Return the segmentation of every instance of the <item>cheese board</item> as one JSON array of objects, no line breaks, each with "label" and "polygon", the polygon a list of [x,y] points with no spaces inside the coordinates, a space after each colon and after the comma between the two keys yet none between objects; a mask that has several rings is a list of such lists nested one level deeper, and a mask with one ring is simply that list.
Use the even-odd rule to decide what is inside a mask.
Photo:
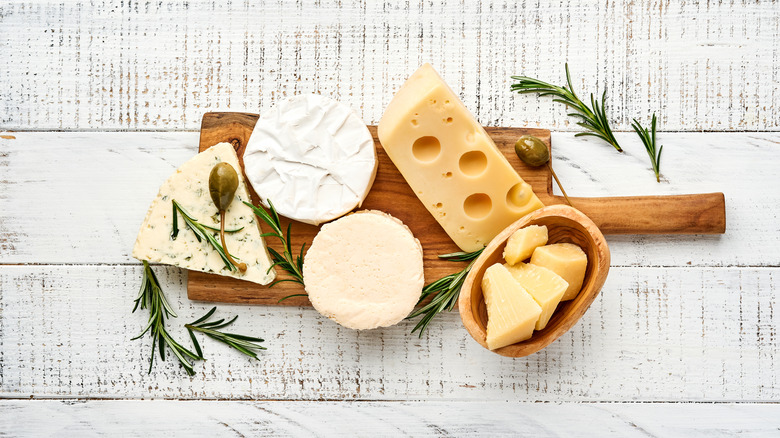
[{"label": "cheese board", "polygon": [[[594,198],[570,198],[573,206],[587,215],[604,234],[717,234],[725,232],[725,199],[722,193],[689,195]],[[426,281],[437,279],[460,269],[460,265],[438,259],[438,255],[460,251],[421,202],[393,164],[379,143],[376,126],[368,126],[374,139],[378,164],[378,169],[374,185],[360,208],[381,210],[393,215],[409,227],[422,244]],[[278,303],[281,298],[304,291],[298,283],[282,282],[271,288],[233,278],[189,271],[188,296],[191,300],[271,305],[310,305],[306,297],[294,297]],[[514,143],[522,135],[533,135],[551,147],[550,132],[543,129],[494,127],[485,129],[520,176],[533,187],[535,193],[545,205],[564,204],[564,198],[553,194],[551,173],[547,167],[532,168],[522,163],[514,152]],[[232,144],[241,162],[245,148],[259,115],[244,113],[205,113],[202,120],[199,152],[223,141]],[[311,243],[319,228],[295,221],[292,226],[292,244],[294,248]],[[267,239],[267,246],[280,250],[278,241]],[[258,203],[258,196],[249,188],[253,203]],[[282,225],[285,229],[290,221],[282,216]]]}]

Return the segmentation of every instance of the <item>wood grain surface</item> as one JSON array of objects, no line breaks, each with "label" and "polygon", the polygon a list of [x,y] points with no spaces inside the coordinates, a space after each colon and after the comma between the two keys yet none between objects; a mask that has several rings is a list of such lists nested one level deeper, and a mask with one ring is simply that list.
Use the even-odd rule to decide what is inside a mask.
[{"label": "wood grain surface", "polygon": [[[0,436],[149,436],[162,433],[318,436],[334,431],[348,435],[501,435],[690,436],[777,436],[780,393],[779,290],[780,120],[780,10],[776,1],[678,2],[647,0],[540,2],[499,0],[404,2],[163,0],[159,2],[12,0],[0,3],[0,313],[0,399],[0,421]],[[162,181],[196,152],[202,115],[214,111],[263,113],[292,93],[327,93],[356,110],[367,124],[376,124],[395,91],[422,62],[431,62],[484,126],[527,126],[552,129],[553,163],[569,194],[582,198],[725,192],[728,227],[726,235],[609,235],[613,267],[600,295],[575,327],[540,353],[519,359],[501,358],[481,348],[463,329],[457,313],[442,314],[421,339],[409,335],[410,323],[368,334],[341,329],[309,308],[219,305],[219,315],[240,315],[235,331],[264,336],[269,349],[253,362],[218,344],[202,342],[208,361],[196,364],[197,376],[189,377],[170,359],[147,373],[151,340],[129,341],[146,326],[147,313],[130,313],[142,272],[130,252],[144,214]],[[580,129],[562,106],[547,98],[509,93],[510,75],[524,74],[562,85],[567,60],[579,96],[607,92],[608,115],[625,155],[595,140],[572,137]],[[213,307],[186,299],[187,271],[155,265],[178,317],[168,322],[172,335],[187,341],[183,326]],[[633,117],[646,124],[654,112],[659,116],[659,143],[664,145],[660,184],[655,182],[645,150],[629,126]]]},{"label": "wood grain surface", "polygon": [[[726,225],[724,193],[705,194],[665,196],[642,196],[611,198],[586,198],[570,197],[572,204],[583,212],[606,234],[724,234]],[[420,241],[424,251],[425,279],[432,281],[457,271],[450,262],[439,259],[437,255],[451,253],[460,250],[422,204],[387,155],[378,140],[375,126],[368,126],[374,140],[379,165],[375,181],[361,208],[384,211],[403,221]],[[304,291],[298,283],[284,282],[271,288],[233,278],[192,271],[188,285],[188,295],[192,300],[274,305],[305,305],[310,303],[305,297],[295,297],[279,302],[281,298]],[[550,132],[542,129],[487,127],[487,131],[499,149],[524,180],[530,184],[544,205],[564,204],[564,198],[553,194],[551,171],[545,166],[535,168],[527,165],[518,158],[513,145],[520,136],[529,135],[537,136],[550,147]],[[199,152],[220,142],[232,143],[243,167],[243,154],[258,116],[246,113],[207,113],[203,116]],[[282,218],[282,230],[292,221],[295,230],[292,239],[297,249],[304,243],[310,244],[320,228]],[[277,239],[267,239],[267,244],[278,251],[284,251]],[[250,186],[250,194],[256,205],[260,199]]]}]

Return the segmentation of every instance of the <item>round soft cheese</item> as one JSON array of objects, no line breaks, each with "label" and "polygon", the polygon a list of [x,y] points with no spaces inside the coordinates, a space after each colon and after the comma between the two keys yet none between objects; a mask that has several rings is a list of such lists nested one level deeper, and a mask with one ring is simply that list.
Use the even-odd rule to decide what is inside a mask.
[{"label": "round soft cheese", "polygon": [[383,212],[366,210],[342,218],[323,226],[314,239],[304,259],[303,272],[306,292],[315,309],[325,316],[348,328],[357,329],[369,329],[394,325],[411,313],[420,296],[424,284],[422,247],[419,242],[401,221]]},{"label": "round soft cheese", "polygon": [[246,147],[243,158],[247,179],[267,207],[269,199],[278,213],[292,219],[315,225],[335,219],[360,206],[372,186],[377,171],[377,160],[373,138],[363,121],[347,106],[321,95],[310,94],[291,97],[279,103],[270,111],[262,115],[255,126]]}]

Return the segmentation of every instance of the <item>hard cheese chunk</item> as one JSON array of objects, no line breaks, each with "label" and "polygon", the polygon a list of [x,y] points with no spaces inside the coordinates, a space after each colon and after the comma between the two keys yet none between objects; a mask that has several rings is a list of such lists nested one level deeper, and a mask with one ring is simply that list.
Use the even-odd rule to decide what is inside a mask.
[{"label": "hard cheese chunk", "polygon": [[[159,192],[149,209],[137,237],[132,254],[136,259],[173,265],[183,268],[228,276],[261,284],[269,284],[275,277],[275,271],[268,272],[271,262],[253,211],[241,201],[251,202],[238,159],[232,145],[228,143],[220,143],[200,153],[185,163],[160,187]],[[247,271],[243,273],[229,270],[215,249],[206,241],[199,241],[180,216],[178,220],[179,233],[175,241],[171,238],[173,214],[172,201],[176,201],[201,224],[219,228],[219,214],[209,194],[208,180],[212,167],[221,162],[226,162],[235,168],[239,177],[239,184],[233,201],[226,211],[225,229],[244,228],[237,232],[225,234],[225,238],[228,249],[235,258],[247,264]]]},{"label": "hard cheese chunk", "polygon": [[554,272],[568,282],[568,287],[563,296],[562,301],[570,300],[576,297],[582,286],[587,266],[587,257],[579,246],[569,243],[557,243],[536,248],[529,263],[546,268]]},{"label": "hard cheese chunk", "polygon": [[465,251],[474,251],[483,247],[503,229],[522,216],[543,206],[528,184],[521,179],[484,130],[449,87],[429,64],[424,64],[406,82],[391,101],[378,125],[378,136],[385,151],[422,202],[458,246]]},{"label": "hard cheese chunk", "polygon": [[530,258],[536,248],[546,244],[548,239],[548,231],[546,226],[541,226],[531,225],[516,231],[509,237],[503,253],[504,258],[508,263],[513,265],[526,259]]},{"label": "hard cheese chunk", "polygon": [[542,313],[542,309],[533,298],[515,279],[503,264],[496,264],[489,267],[483,276],[482,287],[488,313],[487,336],[487,347],[492,350],[529,339],[532,335],[536,323]]},{"label": "hard cheese chunk", "polygon": [[535,330],[541,330],[545,328],[568,287],[568,283],[561,277],[550,270],[542,267],[524,263],[520,263],[512,266],[505,265],[508,270],[519,284],[525,288],[528,292],[541,307],[542,312],[538,320],[535,325]]}]

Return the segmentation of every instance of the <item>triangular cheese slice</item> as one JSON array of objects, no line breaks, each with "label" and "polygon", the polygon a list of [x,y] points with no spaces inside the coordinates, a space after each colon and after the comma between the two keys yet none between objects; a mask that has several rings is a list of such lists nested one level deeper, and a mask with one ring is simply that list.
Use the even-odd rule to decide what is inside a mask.
[{"label": "triangular cheese slice", "polygon": [[[274,280],[275,271],[268,272],[271,262],[262,238],[257,219],[250,208],[244,205],[243,201],[251,202],[246,183],[236,153],[230,143],[220,143],[200,153],[185,163],[162,185],[145,218],[137,237],[132,254],[136,259],[157,263],[169,264],[183,268],[232,277],[265,285]],[[225,230],[244,227],[241,231],[226,234],[226,244],[231,255],[247,264],[247,271],[243,273],[236,270],[230,271],[214,248],[206,241],[198,241],[193,231],[189,229],[180,214],[178,218],[179,233],[175,240],[171,239],[173,214],[172,199],[176,201],[201,224],[219,228],[219,214],[210,196],[208,188],[208,178],[213,167],[220,162],[227,162],[235,168],[239,177],[239,184],[233,201],[226,212]]]}]

